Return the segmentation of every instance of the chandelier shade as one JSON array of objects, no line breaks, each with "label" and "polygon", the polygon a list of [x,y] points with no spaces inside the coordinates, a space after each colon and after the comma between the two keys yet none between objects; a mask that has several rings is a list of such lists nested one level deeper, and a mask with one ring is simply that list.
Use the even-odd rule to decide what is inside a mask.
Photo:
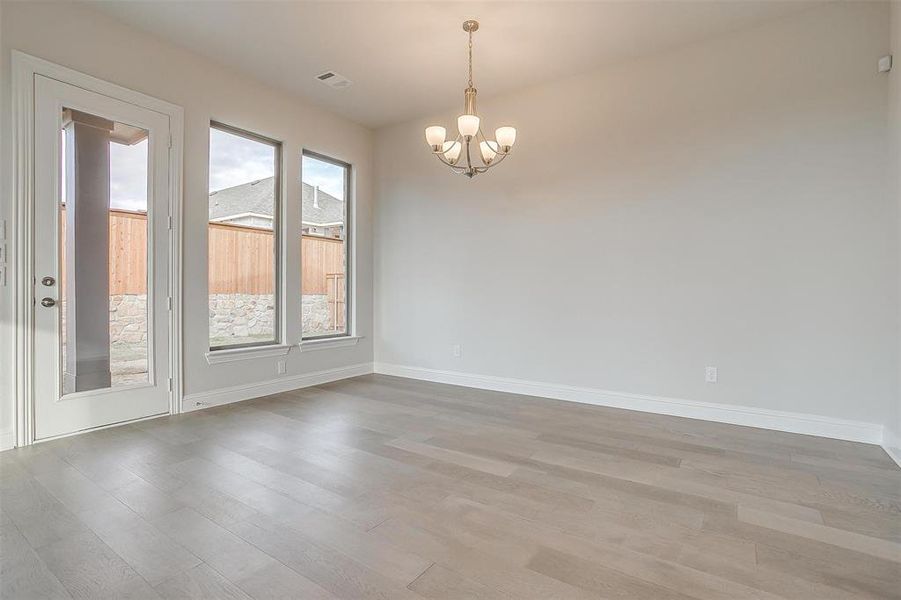
[{"label": "chandelier shade", "polygon": [[497,154],[497,150],[498,146],[497,142],[489,141],[482,141],[480,144],[480,153],[484,163],[489,164],[493,161]]},{"label": "chandelier shade", "polygon": [[431,126],[426,129],[426,137],[428,144],[434,148],[441,148],[443,145],[446,138],[446,129],[441,126]]},{"label": "chandelier shade", "polygon": [[442,150],[441,152],[445,158],[451,165],[455,165],[459,158],[462,148],[462,144],[457,141],[446,141],[442,146]]},{"label": "chandelier shade", "polygon": [[473,115],[466,114],[459,116],[457,122],[460,135],[467,137],[473,137],[479,132],[480,126],[480,117]]},{"label": "chandelier shade", "polygon": [[[511,153],[516,137],[516,128],[509,126],[502,126],[495,130],[495,140],[488,140],[481,131],[481,120],[476,111],[476,102],[477,90],[473,87],[472,64],[473,33],[479,29],[479,23],[471,19],[463,23],[463,28],[469,35],[469,75],[468,86],[464,92],[464,112],[457,119],[458,135],[452,140],[447,140],[447,129],[439,125],[432,125],[425,129],[426,140],[433,154],[442,162],[456,172],[471,178],[498,164]],[[474,141],[479,152],[473,152],[471,147]],[[480,164],[472,161],[475,156]],[[461,156],[465,158],[461,165]]]},{"label": "chandelier shade", "polygon": [[516,129],[512,127],[507,126],[496,129],[495,136],[497,143],[501,148],[505,148],[508,153],[510,148],[512,148],[516,138]]}]

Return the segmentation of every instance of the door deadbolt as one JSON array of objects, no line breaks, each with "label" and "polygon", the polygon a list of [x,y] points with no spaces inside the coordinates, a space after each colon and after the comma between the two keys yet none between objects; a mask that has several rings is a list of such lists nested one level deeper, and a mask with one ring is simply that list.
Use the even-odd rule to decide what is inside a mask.
[{"label": "door deadbolt", "polygon": [[56,305],[56,301],[52,298],[48,297],[46,297],[41,300],[41,305],[45,307],[52,307]]},{"label": "door deadbolt", "polygon": [[41,281],[42,285],[49,287],[55,285],[56,281],[53,277],[49,276],[45,276]]}]

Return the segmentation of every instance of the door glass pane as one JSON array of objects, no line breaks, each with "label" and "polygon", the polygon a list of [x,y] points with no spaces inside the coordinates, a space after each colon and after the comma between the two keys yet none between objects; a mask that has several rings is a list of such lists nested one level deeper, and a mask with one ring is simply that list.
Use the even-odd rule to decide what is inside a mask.
[{"label": "door glass pane", "polygon": [[302,329],[304,338],[344,335],[347,331],[347,202],[350,165],[305,153],[302,159]]},{"label": "door glass pane", "polygon": [[63,394],[148,382],[149,331],[148,300],[148,132],[143,129],[74,110],[64,109],[61,139],[59,226],[60,230],[59,287]]}]

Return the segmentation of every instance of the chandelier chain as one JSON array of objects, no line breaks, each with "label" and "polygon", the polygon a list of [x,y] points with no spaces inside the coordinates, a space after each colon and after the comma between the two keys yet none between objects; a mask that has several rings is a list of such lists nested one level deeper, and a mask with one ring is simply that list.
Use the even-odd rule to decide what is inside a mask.
[{"label": "chandelier chain", "polygon": [[473,46],[472,37],[472,30],[470,29],[468,33],[469,37],[468,50],[468,64],[469,68],[468,73],[469,76],[468,85],[471,89],[473,86],[473,79],[472,56],[472,50]]}]

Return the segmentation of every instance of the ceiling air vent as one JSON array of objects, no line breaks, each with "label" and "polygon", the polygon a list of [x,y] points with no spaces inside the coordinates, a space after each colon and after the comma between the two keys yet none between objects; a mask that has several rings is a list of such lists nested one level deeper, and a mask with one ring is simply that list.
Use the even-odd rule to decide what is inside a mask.
[{"label": "ceiling air vent", "polygon": [[344,76],[332,71],[327,71],[315,77],[317,80],[331,87],[339,89],[346,88],[352,85],[352,82]]}]

